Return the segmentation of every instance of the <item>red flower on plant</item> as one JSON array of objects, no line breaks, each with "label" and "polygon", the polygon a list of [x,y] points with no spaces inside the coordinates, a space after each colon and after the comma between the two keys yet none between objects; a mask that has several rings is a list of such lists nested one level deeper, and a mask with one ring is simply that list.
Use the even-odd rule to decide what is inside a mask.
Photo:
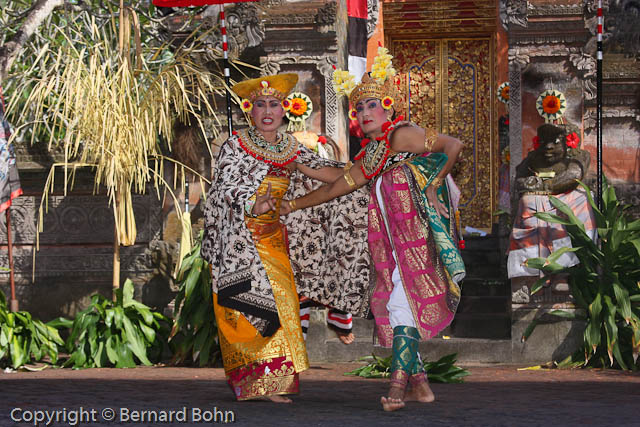
[{"label": "red flower on plant", "polygon": [[576,132],[574,132],[566,136],[566,143],[567,147],[572,148],[578,148],[578,147],[580,140]]},{"label": "red flower on plant", "polygon": [[540,138],[537,136],[536,136],[532,138],[533,144],[533,149],[536,150],[540,147]]}]

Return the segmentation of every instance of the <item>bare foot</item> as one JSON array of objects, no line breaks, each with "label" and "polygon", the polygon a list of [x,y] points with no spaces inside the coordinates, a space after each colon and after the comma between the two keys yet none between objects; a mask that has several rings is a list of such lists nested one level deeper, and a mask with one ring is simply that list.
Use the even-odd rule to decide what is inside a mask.
[{"label": "bare foot", "polygon": [[343,344],[348,345],[354,342],[355,338],[354,334],[350,332],[351,333],[345,334],[347,335],[342,334],[338,334],[337,333],[338,337]]},{"label": "bare foot", "polygon": [[272,396],[268,396],[269,400],[270,400],[275,403],[290,403],[294,402],[289,398],[285,396],[278,395],[274,395]]},{"label": "bare foot", "polygon": [[289,398],[284,396],[278,395],[273,395],[271,396],[264,396],[254,399],[256,400],[267,401],[277,403],[292,403],[293,401]]},{"label": "bare foot", "polygon": [[426,403],[432,402],[435,400],[435,396],[430,387],[429,386],[428,382],[424,381],[417,384],[412,384],[411,390],[407,392],[404,397],[404,401],[416,401]]},{"label": "bare foot", "polygon": [[389,397],[381,397],[380,401],[382,405],[384,411],[395,411],[404,407],[405,404],[402,398],[404,391],[402,388],[396,387],[391,387],[389,391]]}]

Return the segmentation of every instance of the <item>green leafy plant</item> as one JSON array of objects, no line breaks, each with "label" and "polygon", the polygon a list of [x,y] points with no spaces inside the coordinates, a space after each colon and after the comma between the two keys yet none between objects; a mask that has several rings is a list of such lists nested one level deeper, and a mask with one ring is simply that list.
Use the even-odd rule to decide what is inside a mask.
[{"label": "green leafy plant", "polygon": [[66,348],[72,356],[64,363],[64,367],[85,368],[114,366],[119,368],[134,367],[139,363],[149,365],[160,360],[168,335],[168,319],[160,313],[153,312],[149,307],[133,299],[134,289],[133,283],[128,278],[123,287],[115,290],[116,298],[115,302],[98,294],[92,296],[90,306],[77,314],[71,327],[71,332],[66,342]]},{"label": "green leafy plant", "polygon": [[175,302],[174,314],[175,318],[170,338],[170,342],[174,353],[172,363],[181,364],[187,361],[204,366],[214,364],[220,353],[217,326],[214,313],[210,270],[209,265],[200,255],[200,251],[203,233],[201,232],[198,240],[191,251],[183,260],[178,276],[179,290]]},{"label": "green leafy plant", "polygon": [[33,318],[30,313],[25,311],[11,312],[7,309],[5,293],[0,292],[0,366],[10,366],[15,370],[27,364],[42,361],[48,357],[51,364],[57,364],[60,347],[65,344],[60,336],[57,327],[69,325],[71,321],[60,319],[46,323]]},{"label": "green leafy plant", "polygon": [[[640,220],[632,221],[625,206],[618,201],[614,188],[605,181],[602,199],[603,208],[601,212],[594,201],[589,187],[580,181],[580,186],[585,189],[596,220],[600,244],[594,243],[586,233],[584,226],[565,203],[554,197],[549,198],[560,214],[538,213],[537,217],[546,221],[565,225],[572,242],[572,248],[562,248],[554,252],[547,258],[534,258],[527,260],[527,267],[540,269],[546,274],[568,274],[570,289],[578,309],[575,313],[562,310],[554,310],[548,314],[571,320],[584,320],[586,324],[582,348],[562,362],[560,366],[590,365],[595,366],[616,366],[622,369],[637,370],[640,345],[640,257]],[[566,252],[574,252],[581,263],[567,268],[557,263],[558,258]],[[531,293],[539,292],[547,278],[543,277],[533,285]],[[523,334],[523,341],[532,333],[538,322],[534,320]]]},{"label": "green leafy plant", "polygon": [[[445,356],[434,362],[428,362],[424,363],[424,369],[430,382],[435,383],[462,383],[464,377],[470,375],[468,371],[455,365],[457,353],[453,353]],[[381,358],[373,354],[359,359],[359,361],[369,362],[367,364],[343,375],[358,376],[366,378],[386,378],[390,376],[392,356]]]}]

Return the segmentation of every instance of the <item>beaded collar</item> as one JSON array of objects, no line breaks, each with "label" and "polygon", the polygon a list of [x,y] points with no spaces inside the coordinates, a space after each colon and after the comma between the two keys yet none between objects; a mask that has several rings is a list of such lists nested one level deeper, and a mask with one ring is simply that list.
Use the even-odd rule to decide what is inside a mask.
[{"label": "beaded collar", "polygon": [[300,152],[298,148],[298,141],[290,135],[277,132],[277,144],[271,144],[262,137],[255,127],[251,127],[240,131],[234,131],[233,134],[237,136],[240,146],[250,155],[258,160],[277,167],[283,167],[294,161]]},{"label": "beaded collar", "polygon": [[370,180],[382,171],[392,151],[390,145],[389,136],[393,131],[398,122],[402,121],[404,117],[400,116],[393,123],[389,122],[383,124],[382,129],[384,133],[382,137],[376,138],[376,140],[363,139],[361,143],[362,149],[355,157],[354,160],[362,159],[361,169],[365,177]]}]

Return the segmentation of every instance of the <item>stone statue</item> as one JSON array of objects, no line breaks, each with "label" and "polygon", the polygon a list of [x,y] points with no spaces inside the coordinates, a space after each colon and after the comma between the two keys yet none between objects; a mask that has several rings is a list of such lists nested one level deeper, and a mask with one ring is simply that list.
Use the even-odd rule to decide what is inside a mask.
[{"label": "stone statue", "polygon": [[[516,189],[520,197],[511,234],[507,266],[509,279],[529,276],[540,277],[540,270],[527,267],[524,263],[528,258],[545,257],[562,247],[571,247],[571,241],[563,225],[546,222],[535,217],[537,212],[558,213],[548,197],[552,195],[567,204],[583,224],[587,233],[594,239],[596,234],[595,218],[584,189],[578,186],[577,180],[583,180],[589,166],[590,156],[588,152],[579,148],[580,140],[578,132],[572,126],[547,123],[537,128],[537,135],[534,139],[534,148],[516,169]],[[578,258],[570,251],[560,257],[557,262],[567,267],[578,264]]]},{"label": "stone statue", "polygon": [[568,125],[543,124],[537,129],[537,137],[533,139],[536,147],[516,169],[516,187],[519,194],[527,193],[540,195],[559,194],[574,190],[578,185],[577,180],[583,180],[585,174],[588,169],[590,161],[590,156],[588,152],[579,148],[579,138],[577,132]]}]

